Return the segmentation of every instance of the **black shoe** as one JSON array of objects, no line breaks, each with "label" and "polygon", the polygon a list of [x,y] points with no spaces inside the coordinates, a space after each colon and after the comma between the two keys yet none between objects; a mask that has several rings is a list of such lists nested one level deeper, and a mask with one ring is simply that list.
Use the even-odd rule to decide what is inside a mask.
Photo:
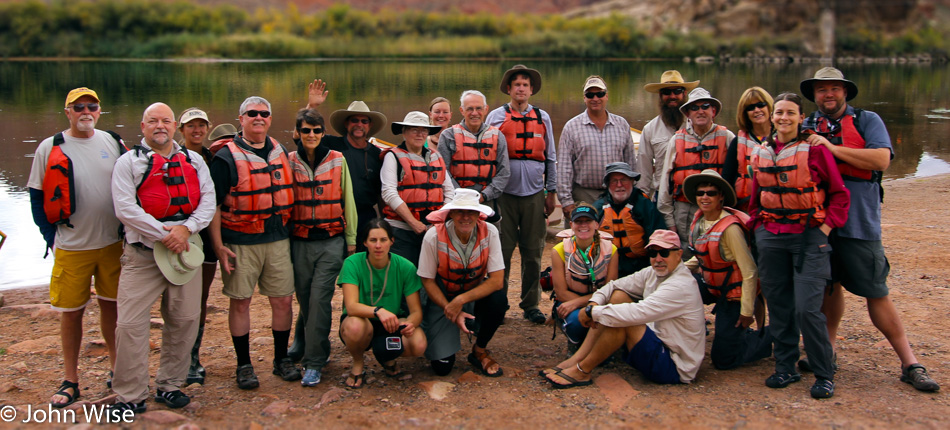
[{"label": "black shoe", "polygon": [[816,381],[810,390],[810,393],[813,398],[820,399],[830,398],[833,397],[835,384],[832,380],[821,378],[816,378]]},{"label": "black shoe", "polygon": [[146,412],[146,401],[144,400],[138,403],[130,402],[117,402],[113,405],[109,405],[106,409],[106,414],[111,416],[118,417],[124,416],[126,411],[132,411],[133,414],[140,414]]},{"label": "black shoe", "polygon": [[259,382],[257,377],[251,364],[246,364],[238,367],[236,371],[236,380],[239,388],[247,390],[248,389],[259,388]]},{"label": "black shoe", "polygon": [[[807,357],[801,359],[798,363],[798,367],[801,372],[809,372],[807,373],[813,372]],[[833,353],[832,358],[832,368],[833,372],[837,372],[838,368],[837,357],[836,353]]]},{"label": "black shoe", "polygon": [[274,366],[272,374],[280,376],[284,381],[293,381],[300,380],[302,376],[299,370],[295,365],[293,361],[290,357],[286,357],[278,361],[276,359],[273,363]]},{"label": "black shoe", "polygon": [[926,369],[918,363],[915,363],[902,370],[901,381],[911,384],[916,389],[921,391],[930,392],[939,391],[940,388],[937,382],[932,379],[928,374]]},{"label": "black shoe", "polygon": [[165,392],[159,389],[156,393],[155,401],[159,403],[163,403],[170,408],[180,408],[190,404],[190,398],[181,391],[179,390]]},{"label": "black shoe", "polygon": [[536,309],[531,309],[524,311],[523,315],[524,319],[536,324],[543,324],[546,322],[547,318],[540,310]]},{"label": "black shoe", "polygon": [[784,388],[793,382],[797,382],[801,380],[801,375],[796,373],[795,374],[789,373],[779,373],[777,372],[772,375],[765,381],[765,385],[771,388]]},{"label": "black shoe", "polygon": [[195,383],[203,385],[205,381],[205,370],[200,364],[200,362],[193,362],[189,369],[186,379],[186,385],[196,384]]}]

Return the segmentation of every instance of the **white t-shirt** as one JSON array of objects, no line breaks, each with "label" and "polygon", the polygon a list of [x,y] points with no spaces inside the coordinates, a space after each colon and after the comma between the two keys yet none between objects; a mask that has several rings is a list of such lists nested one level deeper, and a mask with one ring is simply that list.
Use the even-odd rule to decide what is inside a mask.
[{"label": "white t-shirt", "polygon": [[[69,220],[72,228],[62,225],[57,226],[55,246],[60,249],[75,251],[100,249],[119,241],[119,223],[113,208],[111,189],[111,178],[114,165],[120,154],[118,143],[106,132],[96,129],[92,138],[80,138],[72,137],[64,133],[64,143],[60,146],[62,151],[72,162],[74,179],[75,209]],[[53,144],[53,137],[48,137],[37,147],[27,187],[41,190],[47,163]]]},{"label": "white t-shirt", "polygon": [[[436,228],[430,228],[425,234],[419,259],[419,263],[417,273],[421,278],[435,279],[437,274],[438,258],[438,234]],[[498,231],[496,227],[488,222],[483,224],[488,227],[489,249],[489,256],[487,272],[490,273],[506,269],[502,257],[502,250]],[[474,233],[470,241],[475,239]]]}]

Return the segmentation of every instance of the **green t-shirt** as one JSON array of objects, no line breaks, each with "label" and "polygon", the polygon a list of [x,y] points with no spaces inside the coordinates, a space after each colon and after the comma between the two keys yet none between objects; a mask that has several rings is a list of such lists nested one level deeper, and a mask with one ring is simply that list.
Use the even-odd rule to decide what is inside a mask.
[{"label": "green t-shirt", "polygon": [[[336,284],[350,284],[357,285],[359,289],[359,303],[371,306],[381,306],[385,309],[399,316],[405,316],[408,312],[401,309],[404,298],[418,291],[422,288],[421,280],[416,273],[416,267],[408,260],[398,255],[390,253],[390,266],[385,291],[383,291],[384,279],[386,268],[377,269],[367,264],[367,252],[356,253],[345,259]],[[372,273],[372,292],[370,286],[370,277]],[[342,312],[346,314],[345,304]]]}]

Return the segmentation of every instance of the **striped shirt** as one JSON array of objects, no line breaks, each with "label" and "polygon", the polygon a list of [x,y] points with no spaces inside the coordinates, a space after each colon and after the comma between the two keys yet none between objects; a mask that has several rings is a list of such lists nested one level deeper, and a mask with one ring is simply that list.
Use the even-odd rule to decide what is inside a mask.
[{"label": "striped shirt", "polygon": [[567,122],[562,130],[557,151],[558,164],[557,169],[557,190],[558,198],[563,206],[575,203],[571,194],[574,184],[584,188],[605,189],[603,178],[606,165],[612,162],[621,161],[627,162],[631,167],[637,166],[635,147],[631,136],[629,123],[623,118],[608,112],[608,120],[602,131],[598,128],[585,111]]}]

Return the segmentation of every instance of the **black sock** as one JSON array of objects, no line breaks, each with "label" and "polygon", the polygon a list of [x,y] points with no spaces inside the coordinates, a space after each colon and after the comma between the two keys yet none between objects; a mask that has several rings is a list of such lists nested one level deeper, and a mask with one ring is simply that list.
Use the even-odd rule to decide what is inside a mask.
[{"label": "black sock", "polygon": [[291,330],[280,331],[272,330],[273,335],[274,339],[274,357],[275,361],[279,361],[287,357],[287,353],[290,334]]},{"label": "black sock", "polygon": [[249,334],[246,334],[242,336],[232,336],[232,340],[235,350],[237,357],[237,365],[240,366],[248,364],[251,364],[249,353]]}]

